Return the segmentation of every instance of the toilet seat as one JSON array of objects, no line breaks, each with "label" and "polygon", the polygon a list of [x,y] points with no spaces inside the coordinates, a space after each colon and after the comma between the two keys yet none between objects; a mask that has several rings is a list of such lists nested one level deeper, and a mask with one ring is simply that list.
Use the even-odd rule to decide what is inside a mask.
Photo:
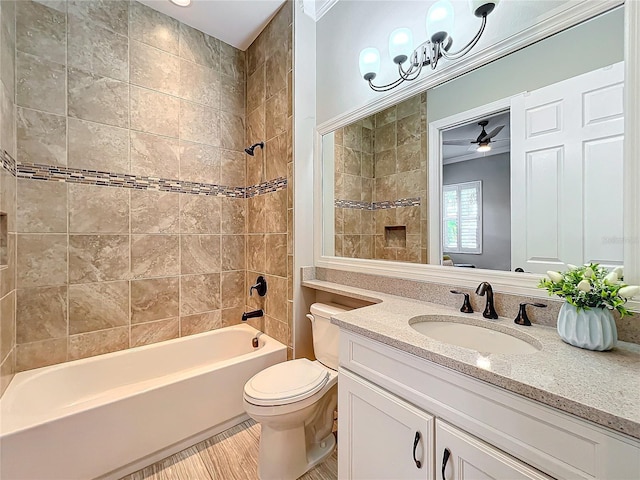
[{"label": "toilet seat", "polygon": [[244,389],[245,400],[253,405],[262,406],[274,406],[287,405],[298,402],[313,396],[325,387],[330,378],[330,374],[327,369],[315,362],[304,358],[277,364],[259,372],[246,383]]}]

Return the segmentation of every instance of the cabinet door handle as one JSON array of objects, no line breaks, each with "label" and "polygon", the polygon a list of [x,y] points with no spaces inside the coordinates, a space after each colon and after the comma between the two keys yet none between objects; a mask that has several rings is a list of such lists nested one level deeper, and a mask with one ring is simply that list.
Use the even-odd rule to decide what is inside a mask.
[{"label": "cabinet door handle", "polygon": [[416,457],[416,450],[421,437],[419,432],[417,431],[415,435],[413,447],[413,459],[415,463],[417,468],[420,469],[421,467],[421,463]]},{"label": "cabinet door handle", "polygon": [[442,476],[442,480],[446,480],[445,475],[445,471],[447,463],[451,454],[450,449],[446,448],[445,447],[442,462],[442,472],[441,470]]}]

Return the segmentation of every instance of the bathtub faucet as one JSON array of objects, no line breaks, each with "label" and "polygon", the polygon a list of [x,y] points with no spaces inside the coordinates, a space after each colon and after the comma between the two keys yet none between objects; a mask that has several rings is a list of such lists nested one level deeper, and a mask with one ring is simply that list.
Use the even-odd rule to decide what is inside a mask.
[{"label": "bathtub faucet", "polygon": [[259,337],[264,333],[259,331],[256,335],[252,340],[252,344],[253,348],[258,348],[259,346]]},{"label": "bathtub faucet", "polygon": [[264,316],[264,313],[262,309],[261,309],[249,312],[244,312],[242,315],[242,321],[246,321],[251,318],[256,318]]}]

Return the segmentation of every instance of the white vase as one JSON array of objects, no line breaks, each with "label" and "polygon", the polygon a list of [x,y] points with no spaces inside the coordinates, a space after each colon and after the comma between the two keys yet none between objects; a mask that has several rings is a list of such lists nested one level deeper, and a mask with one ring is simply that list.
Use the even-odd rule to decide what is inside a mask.
[{"label": "white vase", "polygon": [[590,350],[601,351],[610,350],[616,345],[617,339],[617,331],[615,322],[611,311],[605,308],[578,309],[566,302],[561,307],[558,317],[557,327],[558,333],[562,340],[574,346]]}]

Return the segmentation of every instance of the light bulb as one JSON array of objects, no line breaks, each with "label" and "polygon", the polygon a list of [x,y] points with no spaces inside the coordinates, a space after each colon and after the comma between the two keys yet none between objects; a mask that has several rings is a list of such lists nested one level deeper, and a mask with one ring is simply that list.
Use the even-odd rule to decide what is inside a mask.
[{"label": "light bulb", "polygon": [[366,81],[373,80],[379,72],[380,68],[380,55],[378,49],[371,47],[367,47],[360,52],[359,59],[359,66],[361,74]]},{"label": "light bulb", "polygon": [[480,143],[476,151],[482,153],[487,152],[491,150],[491,146],[487,143]]},{"label": "light bulb", "polygon": [[444,43],[446,39],[450,36],[453,29],[454,19],[454,14],[453,5],[447,0],[439,0],[432,5],[428,11],[426,21],[426,27],[427,33],[433,43]]},{"label": "light bulb", "polygon": [[185,7],[190,5],[191,1],[192,0],[170,0],[170,2],[178,6]]},{"label": "light bulb", "polygon": [[389,50],[390,56],[396,64],[404,63],[410,56],[413,50],[413,39],[411,30],[407,28],[398,28],[391,33],[389,39]]}]

